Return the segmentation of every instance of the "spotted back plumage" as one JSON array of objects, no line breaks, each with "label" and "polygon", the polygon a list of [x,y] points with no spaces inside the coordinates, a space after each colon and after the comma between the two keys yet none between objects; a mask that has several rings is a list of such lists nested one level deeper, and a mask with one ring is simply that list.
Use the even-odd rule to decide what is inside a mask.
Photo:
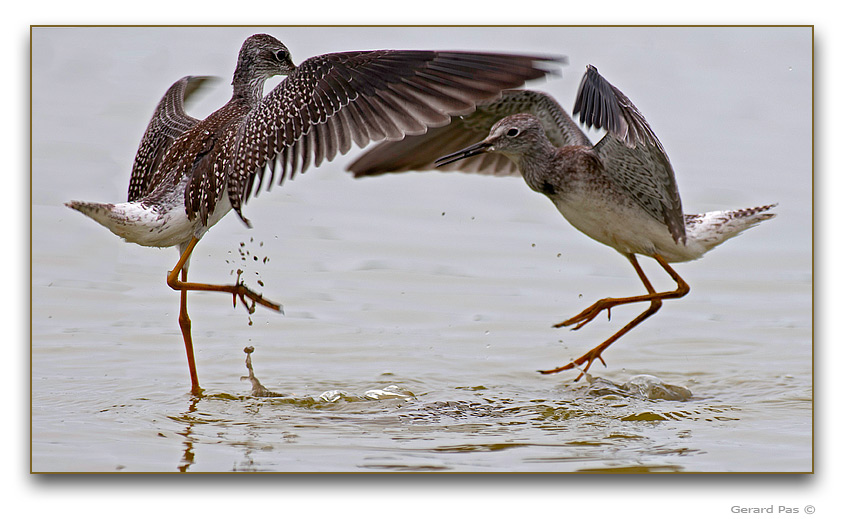
[{"label": "spotted back plumage", "polygon": [[190,178],[185,191],[185,203],[187,214],[191,220],[198,216],[205,225],[217,202],[223,196],[226,186],[226,179],[229,163],[232,159],[235,140],[246,117],[254,109],[249,104],[238,99],[230,103],[210,116],[200,124],[190,130],[191,135],[183,141],[191,146],[180,155],[175,148],[173,158],[179,161],[173,172],[174,179],[190,174]]}]

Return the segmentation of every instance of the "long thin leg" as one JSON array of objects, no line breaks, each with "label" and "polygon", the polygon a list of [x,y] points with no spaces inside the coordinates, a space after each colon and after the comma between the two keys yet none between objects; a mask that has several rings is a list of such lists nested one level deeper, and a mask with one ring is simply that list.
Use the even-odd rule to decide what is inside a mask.
[{"label": "long thin leg", "polygon": [[[251,314],[254,310],[256,303],[280,312],[280,305],[264,299],[261,295],[254,292],[241,283],[234,285],[213,285],[187,282],[187,271],[186,264],[199,240],[194,237],[185,249],[173,270],[168,273],[167,280],[168,286],[180,292],[180,313],[178,318],[185,345],[191,380],[191,392],[196,395],[201,394],[196,367],[191,332],[191,322],[187,310],[187,292],[191,290],[204,291],[217,291],[231,293],[235,306],[238,296]],[[250,306],[246,301],[246,297],[253,302]],[[181,280],[178,278],[181,272]]]},{"label": "long thin leg", "polygon": [[689,293],[690,286],[675,272],[661,256],[655,254],[654,259],[660,264],[678,285],[676,290],[668,292],[656,292],[632,253],[626,256],[633,266],[648,292],[647,295],[624,298],[610,298],[601,300],[574,318],[555,326],[564,326],[582,321],[575,329],[579,328],[589,322],[604,309],[609,309],[620,304],[649,301],[651,306],[605,341],[577,359],[564,366],[548,370],[540,370],[541,374],[551,374],[570,369],[586,363],[586,366],[576,378],[575,381],[579,380],[597,358],[606,367],[605,361],[601,357],[602,352],[617,340],[643,321],[658,311],[662,304],[662,299],[679,298]]},{"label": "long thin leg", "polygon": [[[651,301],[657,299],[669,299],[680,298],[686,295],[690,289],[689,285],[679,276],[659,254],[652,256],[677,284],[677,289],[670,291],[657,293],[651,287],[648,294],[622,298],[606,298],[598,301],[577,315],[553,326],[557,328],[578,324],[573,329],[580,329],[596,317],[604,310],[610,311],[613,307],[626,304]],[[633,254],[624,255],[630,261],[646,288],[651,286]]]},{"label": "long thin leg", "polygon": [[[195,395],[201,394],[201,388],[199,385],[195,361],[191,332],[191,322],[187,310],[187,290],[181,290],[180,313],[178,318],[185,345],[191,380],[191,392]],[[187,281],[187,269],[181,268],[182,283]]]}]

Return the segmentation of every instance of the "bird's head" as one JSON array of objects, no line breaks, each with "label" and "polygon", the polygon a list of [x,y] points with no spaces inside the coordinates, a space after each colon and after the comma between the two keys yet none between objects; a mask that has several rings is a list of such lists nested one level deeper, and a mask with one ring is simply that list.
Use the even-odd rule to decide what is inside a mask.
[{"label": "bird's head", "polygon": [[487,152],[496,152],[513,157],[525,155],[543,139],[547,140],[541,122],[535,116],[525,113],[520,113],[503,118],[493,125],[487,137],[481,142],[435,160],[436,165],[440,166]]},{"label": "bird's head", "polygon": [[263,83],[268,79],[277,75],[288,75],[294,71],[296,67],[291,58],[289,49],[281,42],[268,34],[256,34],[246,39],[240,50],[237,64],[232,83],[236,89],[245,87],[252,91],[263,87]]}]

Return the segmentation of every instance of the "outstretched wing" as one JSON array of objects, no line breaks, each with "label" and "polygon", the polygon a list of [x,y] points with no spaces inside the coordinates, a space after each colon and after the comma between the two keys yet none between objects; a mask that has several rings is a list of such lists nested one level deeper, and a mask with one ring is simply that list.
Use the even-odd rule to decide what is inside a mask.
[{"label": "outstretched wing", "polygon": [[446,125],[452,115],[470,113],[478,102],[496,99],[502,90],[519,86],[527,80],[539,78],[550,72],[548,66],[559,59],[538,56],[432,51],[402,51],[385,50],[328,54],[306,60],[291,75],[264,98],[258,108],[249,114],[241,128],[232,156],[234,165],[227,173],[230,200],[237,211],[248,198],[257,177],[256,194],[262,187],[265,167],[270,166],[270,187],[274,179],[276,161],[281,167],[279,183],[289,174],[305,171],[312,162],[316,166],[348,152],[352,144],[363,147],[372,141],[403,139],[406,135],[424,134],[429,128]]},{"label": "outstretched wing", "polygon": [[[380,175],[386,173],[430,170],[435,168],[434,161],[438,158],[462,149],[487,137],[492,126],[503,117],[519,113],[530,113],[539,118],[549,139],[555,146],[578,145],[592,146],[590,141],[559,104],[546,93],[529,90],[508,90],[497,100],[478,104],[476,110],[470,114],[454,118],[447,126],[432,129],[423,135],[407,137],[400,141],[391,141],[380,143],[354,161],[348,168],[356,177]],[[436,168],[440,170],[454,170],[500,176],[520,174],[513,162],[502,154],[485,153]]]},{"label": "outstretched wing", "polygon": [[128,201],[134,201],[149,193],[153,178],[163,157],[176,138],[199,122],[184,111],[184,103],[205,83],[213,78],[202,76],[186,76],[173,84],[167,91],[156,108],[139,146],[134,162],[128,192]]},{"label": "outstretched wing", "polygon": [[660,142],[640,112],[624,94],[600,75],[594,66],[589,65],[580,85],[573,114],[580,114],[580,122],[586,126],[607,129],[607,135],[596,145],[595,149],[604,166],[605,171],[644,209],[657,220],[666,223],[675,242],[685,241],[685,226],[681,202],[672,167]]}]

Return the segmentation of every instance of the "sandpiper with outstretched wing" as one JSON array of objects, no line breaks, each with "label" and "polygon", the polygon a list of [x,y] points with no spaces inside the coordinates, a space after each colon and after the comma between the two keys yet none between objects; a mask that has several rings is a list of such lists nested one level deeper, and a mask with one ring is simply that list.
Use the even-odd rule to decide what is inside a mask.
[{"label": "sandpiper with outstretched wing", "polygon": [[[214,291],[230,293],[252,312],[257,304],[279,312],[280,306],[238,282],[232,286],[187,282],[187,269],[192,251],[204,234],[233,208],[247,226],[242,205],[267,182],[267,186],[348,152],[353,144],[362,147],[373,141],[400,139],[448,123],[452,116],[471,112],[477,103],[497,99],[502,91],[547,75],[562,59],[544,56],[473,52],[383,50],[333,53],[315,57],[295,66],[285,45],[272,36],[260,34],[249,37],[241,46],[232,82],[233,92],[230,101],[202,121],[185,114],[184,101],[206,78],[186,77],[171,86],[156,109],[135,157],[127,202],[114,204],[73,201],[66,205],[94,219],[125,240],[149,247],[179,247],[180,258],[167,277],[168,285],[182,294],[179,321],[186,349],[193,393],[201,393],[196,371],[187,302],[187,291]],[[276,75],[288,76],[264,97],[264,81]]]}]

